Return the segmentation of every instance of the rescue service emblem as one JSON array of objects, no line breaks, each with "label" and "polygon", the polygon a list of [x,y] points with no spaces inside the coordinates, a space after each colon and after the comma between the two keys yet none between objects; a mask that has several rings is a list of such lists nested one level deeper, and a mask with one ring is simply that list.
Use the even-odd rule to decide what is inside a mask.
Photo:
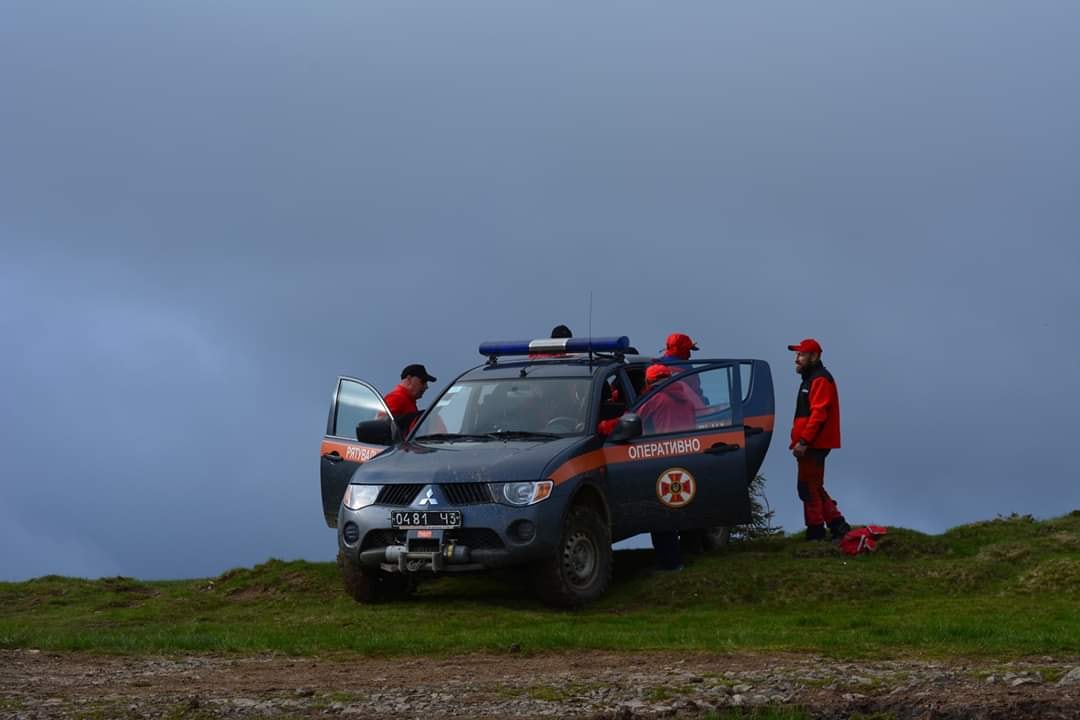
[{"label": "rescue service emblem", "polygon": [[663,472],[657,480],[656,491],[658,499],[666,506],[677,509],[687,506],[693,499],[696,493],[696,480],[690,472],[683,468],[672,468]]}]

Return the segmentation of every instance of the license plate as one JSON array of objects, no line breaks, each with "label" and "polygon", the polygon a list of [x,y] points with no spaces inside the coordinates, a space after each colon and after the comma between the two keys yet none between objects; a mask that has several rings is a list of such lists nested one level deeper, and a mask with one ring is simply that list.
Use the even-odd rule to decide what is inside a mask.
[{"label": "license plate", "polygon": [[455,528],[462,527],[462,516],[460,511],[426,511],[392,511],[391,516],[391,524],[393,528],[427,528],[432,529]]}]

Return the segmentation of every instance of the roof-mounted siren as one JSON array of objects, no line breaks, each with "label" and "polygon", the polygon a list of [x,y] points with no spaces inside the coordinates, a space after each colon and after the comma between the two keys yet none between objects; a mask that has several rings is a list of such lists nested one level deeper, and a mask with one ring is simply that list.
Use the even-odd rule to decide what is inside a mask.
[{"label": "roof-mounted siren", "polygon": [[510,341],[496,341],[480,343],[479,353],[489,358],[489,363],[494,364],[499,356],[559,354],[582,353],[612,353],[618,355],[624,354],[631,346],[628,336],[613,336],[611,337],[574,338],[548,338],[532,340]]}]

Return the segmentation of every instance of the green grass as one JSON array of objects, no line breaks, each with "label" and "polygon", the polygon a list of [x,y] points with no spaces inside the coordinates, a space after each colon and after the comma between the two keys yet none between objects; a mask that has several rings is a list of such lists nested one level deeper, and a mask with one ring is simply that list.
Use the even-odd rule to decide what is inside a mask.
[{"label": "green grass", "polygon": [[616,552],[616,580],[605,600],[578,612],[545,609],[533,596],[526,572],[445,579],[422,586],[414,599],[391,605],[363,606],[344,596],[334,564],[271,560],[253,568],[233,570],[215,579],[145,583],[127,578],[87,580],[48,576],[25,582],[0,584],[0,647],[121,653],[276,651],[299,655],[337,651],[379,655],[446,654],[470,651],[527,652],[568,649],[746,651],[812,651],[844,658],[903,654],[988,656],[1073,655],[1080,652],[1080,512],[1044,522],[1017,516],[958,527],[936,537],[896,528],[883,538],[878,553],[849,559],[830,545],[783,537],[742,543],[720,553],[696,559],[683,573],[653,574],[651,550]]}]

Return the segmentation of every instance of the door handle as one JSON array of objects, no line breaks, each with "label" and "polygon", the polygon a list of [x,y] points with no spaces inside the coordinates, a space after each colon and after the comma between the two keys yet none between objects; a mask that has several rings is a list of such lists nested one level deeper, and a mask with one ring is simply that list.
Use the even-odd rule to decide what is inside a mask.
[{"label": "door handle", "polygon": [[329,453],[322,456],[325,459],[332,463],[340,462],[343,458],[337,451],[333,451]]},{"label": "door handle", "polygon": [[752,426],[745,426],[745,433],[747,436],[760,434],[764,433],[764,428],[760,427]]},{"label": "door handle", "polygon": [[739,450],[740,446],[736,444],[732,444],[721,442],[717,442],[703,452],[716,455]]}]

